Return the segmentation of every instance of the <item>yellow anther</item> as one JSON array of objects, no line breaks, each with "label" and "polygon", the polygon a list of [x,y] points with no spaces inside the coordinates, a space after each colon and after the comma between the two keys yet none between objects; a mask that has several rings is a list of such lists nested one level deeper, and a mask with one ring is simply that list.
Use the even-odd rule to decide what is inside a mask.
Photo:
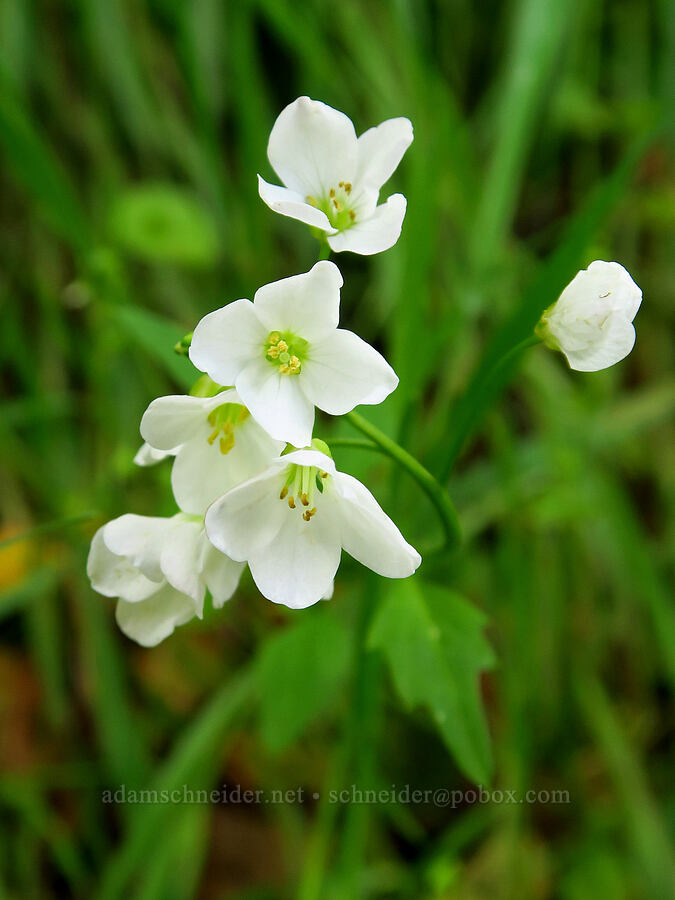
[{"label": "yellow anther", "polygon": [[311,195],[307,195],[305,199],[309,204],[315,207],[317,206],[317,202],[315,198]]},{"label": "yellow anther", "polygon": [[279,370],[281,374],[289,374],[290,370],[290,366],[286,364],[282,364],[284,365],[281,365]]},{"label": "yellow anther", "polygon": [[[334,198],[336,193],[334,188],[330,188],[329,192],[329,196],[330,198]],[[340,187],[342,184],[342,182],[340,182]]]},{"label": "yellow anther", "polygon": [[285,499],[288,493],[288,486],[284,486],[281,491],[279,497],[281,500]]},{"label": "yellow anther", "polygon": [[339,187],[343,187],[344,186],[344,182],[342,181],[339,182]]},{"label": "yellow anther", "polygon": [[355,219],[355,214],[354,210],[349,210],[349,214],[352,221]]},{"label": "yellow anther", "polygon": [[230,431],[225,436],[220,438],[219,446],[221,454],[225,455],[230,452],[234,446],[235,442],[234,434]]},{"label": "yellow anther", "polygon": [[295,501],[293,496],[292,495],[288,497],[288,505],[291,509],[295,509]]},{"label": "yellow anther", "polygon": [[324,479],[328,477],[328,472],[324,471],[323,471],[321,472],[320,473],[320,477]]},{"label": "yellow anther", "polygon": [[276,349],[277,349],[279,353],[285,352],[288,350],[288,346],[287,342],[283,340],[279,340],[276,345]]},{"label": "yellow anther", "polygon": [[313,507],[312,509],[304,511],[303,515],[303,519],[308,522],[309,522],[311,518],[315,515],[316,511],[316,507]]},{"label": "yellow anther", "polygon": [[213,432],[211,434],[207,439],[209,444],[212,445],[216,439],[220,431],[220,428],[215,428]]},{"label": "yellow anther", "polygon": [[341,205],[337,199],[333,199],[333,201],[332,201],[335,208],[338,212],[342,209]]},{"label": "yellow anther", "polygon": [[281,336],[278,331],[272,331],[268,337],[268,341],[270,345],[276,345],[280,340]]},{"label": "yellow anther", "polygon": [[352,184],[350,183],[344,183],[344,188],[345,192],[349,195],[351,192],[352,188]]},{"label": "yellow anther", "polygon": [[309,501],[308,496],[306,493],[302,493],[301,496],[301,500],[302,504],[306,507],[309,506]]},{"label": "yellow anther", "polygon": [[270,347],[267,352],[267,354],[268,358],[273,359],[274,359],[278,358],[279,352],[278,347]]}]

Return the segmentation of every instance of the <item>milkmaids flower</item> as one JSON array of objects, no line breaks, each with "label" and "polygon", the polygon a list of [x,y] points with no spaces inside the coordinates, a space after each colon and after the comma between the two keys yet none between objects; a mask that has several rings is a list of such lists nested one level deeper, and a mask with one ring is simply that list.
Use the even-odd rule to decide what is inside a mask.
[{"label": "milkmaids flower", "polygon": [[170,518],[124,515],[107,523],[98,530],[93,538],[87,564],[87,573],[95,590],[107,597],[117,597],[116,618],[119,626],[126,635],[146,647],[155,646],[174,631],[175,626],[184,624],[195,616],[202,617],[205,592],[207,586],[212,595],[214,607],[220,608],[236,589],[243,566],[219,552],[207,539],[202,518],[181,513]]},{"label": "milkmaids flower", "polygon": [[254,580],[262,594],[270,600],[294,608],[303,608],[315,603],[330,591],[343,548],[354,558],[380,575],[393,578],[408,577],[419,567],[422,558],[405,539],[365,486],[351,476],[337,471],[331,457],[315,449],[303,449],[277,458],[266,471],[229,491],[208,509],[205,520],[208,537],[214,545],[235,560],[248,562]]},{"label": "milkmaids flower", "polygon": [[413,138],[412,126],[408,118],[394,118],[368,130],[357,138],[353,124],[347,116],[322,103],[302,96],[283,109],[273,126],[268,145],[268,158],[285,187],[271,185],[259,176],[259,193],[264,202],[273,210],[324,231],[329,245],[334,252],[347,250],[366,255],[377,253],[392,247],[398,239],[406,209],[406,198],[400,194],[393,194],[382,206],[377,204],[380,189],[394,172]]},{"label": "milkmaids flower", "polygon": [[632,322],[641,304],[642,293],[625,268],[616,262],[593,261],[586,270],[581,270],[564,290],[557,301],[543,313],[535,333],[550,347],[563,352],[571,368],[580,371],[597,371],[613,365],[627,356],[635,343],[635,332]]},{"label": "milkmaids flower", "polygon": [[[161,397],[152,401],[142,418],[140,431],[153,453],[175,456],[172,472],[172,490],[179,506],[184,512],[202,515],[210,503],[232,487],[263,470],[284,448],[284,442],[273,439],[250,415],[234,389],[227,389],[209,398],[182,395]],[[137,457],[144,452],[142,447]]]},{"label": "milkmaids flower", "polygon": [[317,263],[308,273],[297,275],[263,286],[256,292],[254,301],[239,299],[203,318],[195,329],[190,349],[190,360],[219,384],[234,384],[241,400],[264,429],[274,438],[301,447],[311,442],[315,406],[332,415],[344,415],[358,404],[378,404],[395,389],[399,379],[381,355],[352,332],[338,328],[341,275],[334,263],[323,261]]}]

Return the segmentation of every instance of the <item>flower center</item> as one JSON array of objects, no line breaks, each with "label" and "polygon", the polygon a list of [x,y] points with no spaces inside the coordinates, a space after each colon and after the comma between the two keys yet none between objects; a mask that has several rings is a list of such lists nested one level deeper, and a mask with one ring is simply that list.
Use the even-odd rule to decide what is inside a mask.
[{"label": "flower center", "polygon": [[355,222],[356,214],[353,208],[351,195],[352,191],[352,183],[341,181],[337,185],[329,188],[328,196],[318,199],[312,196],[307,196],[306,201],[326,214],[332,226],[339,231],[343,231],[351,227]]},{"label": "flower center", "polygon": [[301,372],[302,362],[307,352],[309,345],[307,341],[300,337],[289,332],[272,331],[266,338],[264,349],[265,358],[272,364],[277,365],[281,374],[297,375]]},{"label": "flower center", "polygon": [[206,420],[213,430],[207,439],[208,443],[212,446],[219,437],[219,449],[224,456],[231,451],[235,444],[235,428],[247,420],[250,414],[247,408],[241,404],[231,403],[225,403],[212,410]]},{"label": "flower center", "polygon": [[279,494],[280,501],[286,500],[290,509],[303,507],[302,518],[308,523],[318,510],[313,504],[315,492],[323,493],[325,480],[329,477],[327,472],[315,467],[303,466],[292,464],[288,467],[286,480]]}]

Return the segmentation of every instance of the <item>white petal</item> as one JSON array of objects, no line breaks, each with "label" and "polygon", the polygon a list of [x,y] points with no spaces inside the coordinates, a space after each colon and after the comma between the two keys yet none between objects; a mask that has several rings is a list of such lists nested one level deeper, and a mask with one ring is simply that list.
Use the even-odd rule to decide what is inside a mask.
[{"label": "white petal", "polygon": [[130,602],[142,601],[157,590],[162,582],[151,581],[125,557],[116,555],[107,547],[103,536],[104,526],[94,534],[87,562],[87,573],[95,591],[107,597],[123,597]]},{"label": "white petal", "polygon": [[269,600],[296,609],[304,608],[317,602],[329,592],[340,561],[341,550],[339,520],[334,514],[332,504],[326,501],[322,494],[315,497],[317,512],[309,522],[305,521],[299,508],[292,510],[285,504],[279,503],[285,508],[283,524],[275,538],[265,547],[256,551],[248,560],[252,576],[261,593]]},{"label": "white petal", "polygon": [[415,571],[421,562],[420,554],[404,539],[396,525],[384,512],[368,489],[356,479],[347,474],[338,472],[334,477],[333,485],[341,500],[337,506],[342,526],[342,546],[354,558],[380,575],[393,578],[407,577]]},{"label": "white petal", "polygon": [[146,442],[141,445],[134,458],[134,463],[139,466],[148,467],[157,464],[172,455],[170,451],[164,451],[155,449]]},{"label": "white petal", "polygon": [[218,439],[210,445],[207,439],[211,430],[210,426],[179,449],[171,474],[172,489],[177,503],[184,512],[203,515],[210,504],[227,491],[265,469],[273,458],[279,455],[284,448],[286,442],[275,440],[251,417],[244,422],[236,426],[234,432],[234,447],[226,454],[221,453]]},{"label": "white petal", "polygon": [[337,328],[339,317],[340,291],[343,281],[340,271],[334,263],[320,260],[309,272],[289,277],[263,286],[255,294],[254,303],[256,314],[267,330],[289,331],[309,341],[318,341]]},{"label": "white petal", "polygon": [[258,181],[259,195],[269,208],[276,212],[300,221],[310,226],[318,228],[330,234],[334,234],[337,230],[332,227],[326,214],[306,201],[302,195],[287,188],[269,184],[258,174]]},{"label": "white petal", "polygon": [[182,625],[195,616],[195,610],[191,600],[168,585],[164,586],[142,603],[129,603],[119,599],[116,609],[116,620],[121,630],[129,637],[145,647],[154,647],[171,634],[177,626]]},{"label": "white petal", "polygon": [[230,598],[237,588],[245,564],[241,562],[235,562],[208,543],[203,559],[202,570],[202,575],[211,594],[214,608],[221,608],[226,601]]},{"label": "white petal", "polygon": [[207,540],[202,521],[184,520],[179,517],[176,525],[169,533],[163,543],[160,559],[160,567],[169,584],[178,591],[189,596],[193,600],[195,614],[201,617],[205,590],[204,582],[200,577],[200,566],[204,548],[203,543]]},{"label": "white petal", "polygon": [[143,415],[140,427],[141,435],[155,449],[169,453],[175,453],[180,446],[191,439],[198,428],[204,430],[207,426],[207,418],[212,409],[226,402],[235,402],[236,393],[232,391],[224,391],[214,397],[205,398],[182,395],[173,395],[161,397],[152,401]]},{"label": "white petal", "polygon": [[252,303],[244,298],[233,302],[224,307],[209,314],[200,321],[194,331],[189,354],[192,362],[200,371],[204,371],[216,382],[223,385],[233,385],[237,376],[250,359],[262,354],[267,332],[256,316]]},{"label": "white petal", "polygon": [[617,262],[609,262],[598,260],[591,263],[588,268],[589,286],[593,285],[601,295],[611,291],[609,297],[603,298],[610,302],[614,312],[619,312],[627,319],[632,322],[641,304],[642,292],[625,268]]},{"label": "white petal", "polygon": [[253,553],[272,542],[281,527],[286,504],[278,497],[284,482],[281,466],[277,464],[261,474],[234,488],[213,503],[206,513],[205,525],[208,538],[215,547],[235,561],[244,562]]},{"label": "white petal", "polygon": [[397,387],[398,377],[380,353],[352,332],[337,328],[326,340],[311,346],[309,359],[304,362],[300,376],[302,390],[313,404],[332,415],[343,415],[359,404],[379,404]]},{"label": "white petal", "polygon": [[385,203],[378,206],[371,217],[361,221],[357,218],[355,226],[327,238],[329,245],[334,252],[349,251],[364,255],[372,255],[388,249],[394,245],[399,238],[406,209],[406,198],[400,194],[393,194]]},{"label": "white petal", "polygon": [[616,316],[607,320],[605,327],[599,331],[597,341],[586,349],[575,351],[562,349],[568,360],[570,367],[577,371],[591,372],[610,367],[625,358],[631,351],[635,342],[635,330],[632,324],[620,317]]},{"label": "white petal", "polygon": [[353,181],[357,163],[357,140],[352,122],[347,116],[318,101],[305,97],[300,97],[285,108],[278,117],[271,132],[268,145],[268,157],[276,172],[287,187],[305,197],[309,195],[327,195],[329,189],[340,181]]},{"label": "white petal", "polygon": [[176,525],[175,517],[170,518],[142,516],[131,514],[126,514],[106,524],[103,528],[103,537],[106,545],[110,551],[118,556],[126,557],[132,565],[141,570],[146,577],[153,581],[159,582],[165,579],[160,567],[160,556],[163,545],[169,533]]},{"label": "white petal", "polygon": [[313,449],[299,449],[286,454],[274,462],[278,465],[283,464],[284,468],[293,463],[302,466],[315,467],[328,472],[330,475],[334,475],[336,471],[334,461],[328,456],[320,451]]},{"label": "white petal", "polygon": [[413,139],[412,123],[406,118],[401,117],[388,120],[364,132],[358,139],[358,167],[356,179],[360,184],[365,183],[378,190],[387,182],[399,164],[401,159]]},{"label": "white petal", "polygon": [[273,365],[261,356],[250,362],[236,379],[236,387],[244,403],[258,423],[275,439],[285,441],[300,447],[310,443],[314,421],[314,407],[301,391],[298,381],[302,374],[296,375],[281,374],[278,366]]}]

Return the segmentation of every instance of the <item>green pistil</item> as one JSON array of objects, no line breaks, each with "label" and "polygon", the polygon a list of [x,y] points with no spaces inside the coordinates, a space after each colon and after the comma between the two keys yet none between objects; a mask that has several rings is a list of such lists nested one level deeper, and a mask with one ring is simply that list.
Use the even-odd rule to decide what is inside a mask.
[{"label": "green pistil", "polygon": [[271,363],[279,366],[281,374],[298,375],[302,368],[302,362],[306,355],[309,345],[306,340],[290,332],[273,331],[267,336],[264,346],[265,358]]},{"label": "green pistil", "polygon": [[212,446],[218,437],[220,451],[224,456],[231,451],[235,444],[235,428],[247,420],[250,414],[247,408],[242,405],[234,403],[225,403],[212,410],[206,420],[213,430],[207,440]]},{"label": "green pistil", "polygon": [[315,514],[317,510],[313,503],[316,489],[322,494],[324,487],[324,482],[328,477],[328,473],[315,467],[291,464],[288,469],[287,477],[283,487],[280,492],[279,498],[286,501],[291,509],[302,509],[302,518],[308,523]]},{"label": "green pistil", "polygon": [[307,202],[324,212],[328,218],[333,228],[339,231],[345,231],[355,224],[356,214],[352,206],[352,183],[341,181],[337,185],[330,188],[327,197],[317,198],[310,196],[306,197]]}]

